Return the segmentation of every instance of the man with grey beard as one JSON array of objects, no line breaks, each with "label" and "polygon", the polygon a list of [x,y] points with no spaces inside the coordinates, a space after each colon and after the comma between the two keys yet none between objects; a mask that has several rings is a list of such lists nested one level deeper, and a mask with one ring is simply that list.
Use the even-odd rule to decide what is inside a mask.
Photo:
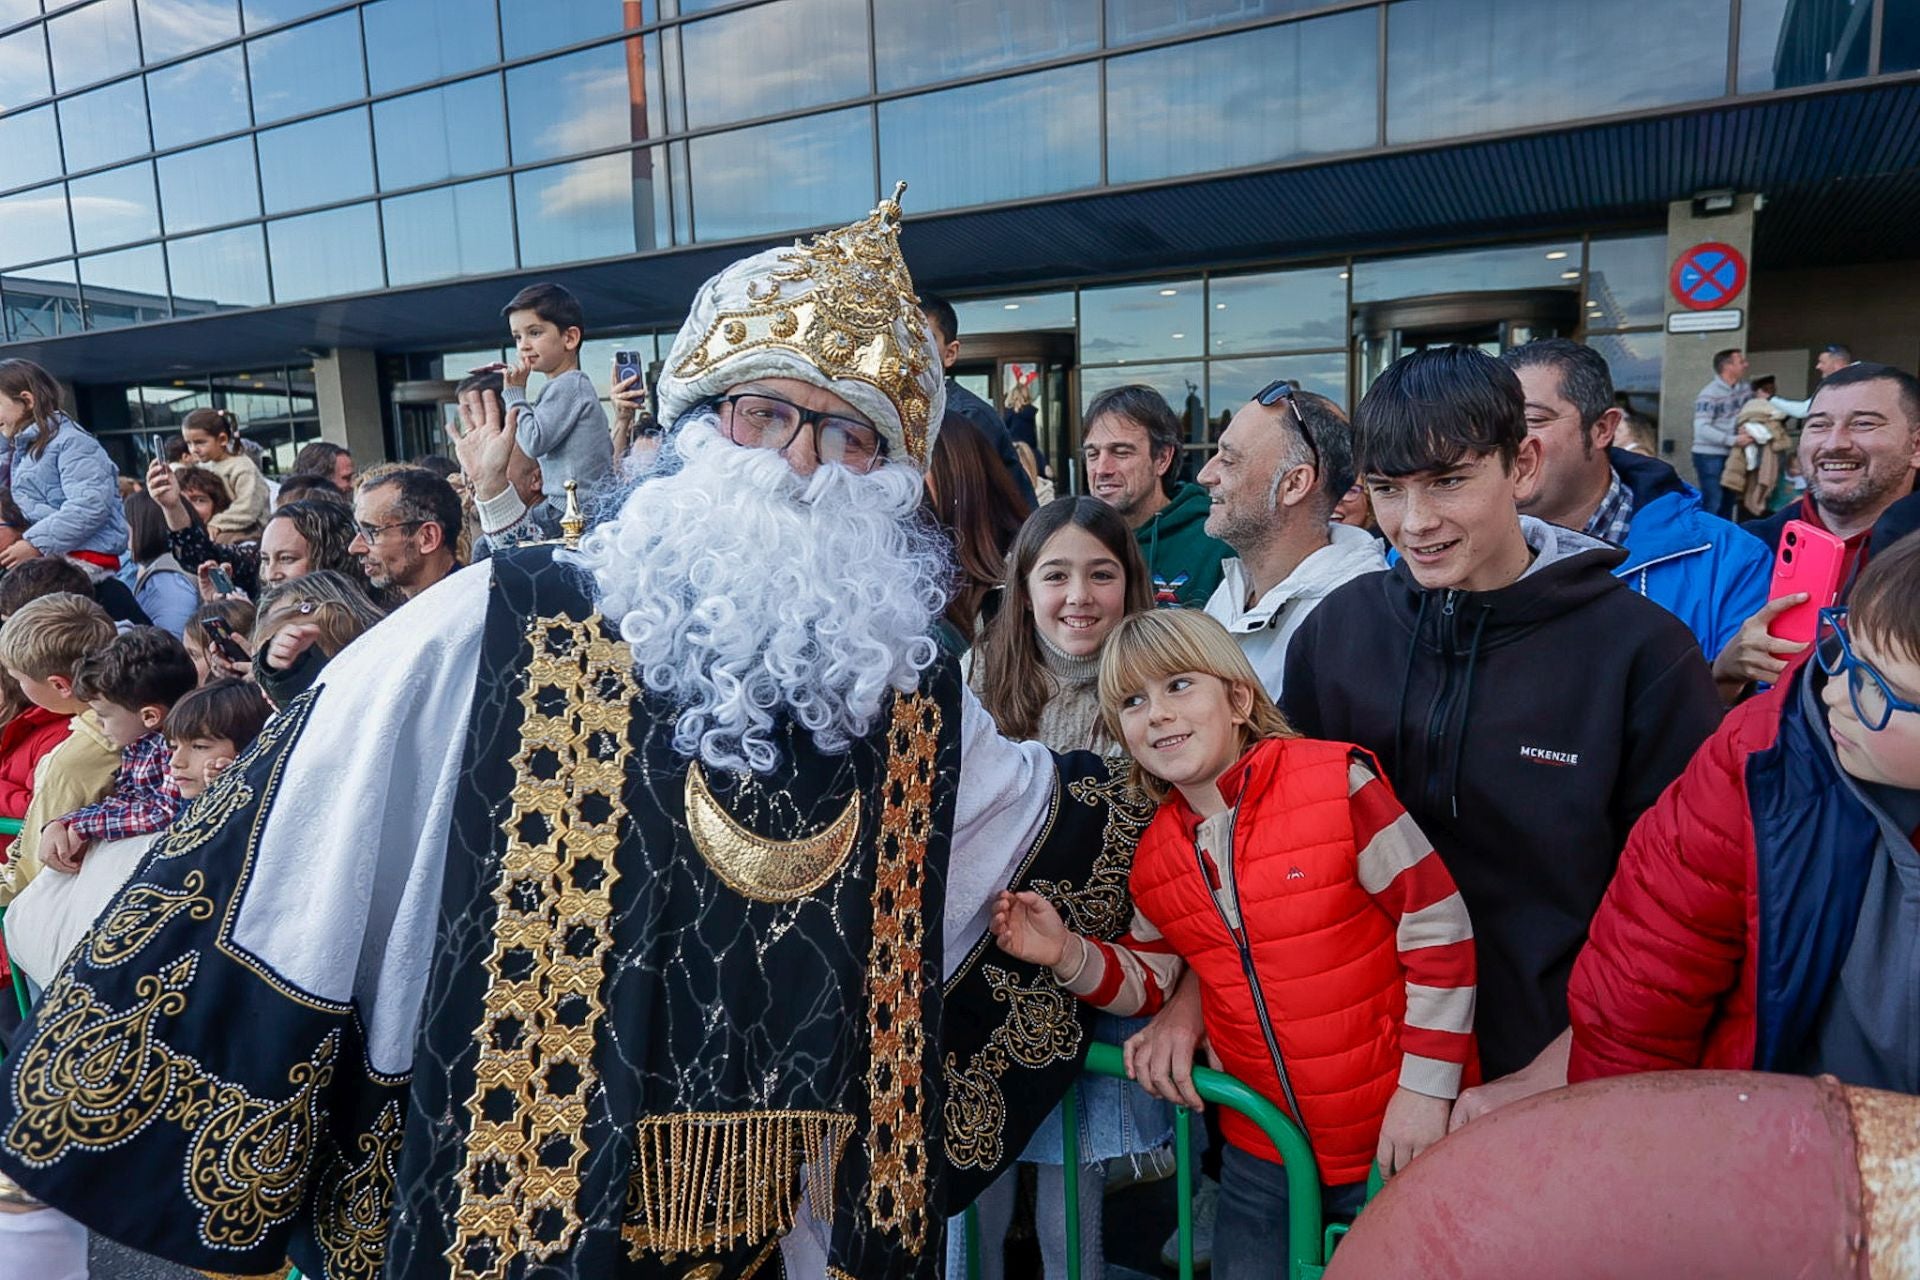
[{"label": "man with grey beard", "polygon": [[1129,921],[1125,868],[1148,811],[1105,760],[1002,739],[931,638],[952,575],[942,541],[919,517],[926,463],[942,413],[941,369],[898,248],[899,193],[860,223],[732,264],[700,290],[660,380],[668,454],[581,546],[502,549],[351,645],[174,828],[40,1006],[0,1078],[0,1173],[31,1196],[130,1246],[204,1270],[265,1274],[289,1257],[312,1277],[746,1277],[780,1258],[791,1277],[932,1277],[940,1264],[943,1221],[1011,1160],[1081,1068],[1090,1015],[1041,972],[986,947],[989,904],[1008,885],[1041,887],[1080,928],[1115,937]]},{"label": "man with grey beard", "polygon": [[[1863,565],[1875,526],[1888,508],[1915,491],[1916,473],[1920,471],[1920,381],[1902,370],[1884,365],[1854,362],[1828,375],[1815,393],[1801,432],[1796,456],[1807,483],[1807,494],[1770,518],[1742,526],[1776,550],[1787,522],[1799,519],[1841,537],[1846,547],[1840,601]],[[1808,646],[1770,636],[1768,626],[1776,616],[1802,600],[1795,595],[1771,601],[1747,621],[1714,661],[1714,675],[1724,697],[1730,701],[1755,682],[1775,682]]]}]

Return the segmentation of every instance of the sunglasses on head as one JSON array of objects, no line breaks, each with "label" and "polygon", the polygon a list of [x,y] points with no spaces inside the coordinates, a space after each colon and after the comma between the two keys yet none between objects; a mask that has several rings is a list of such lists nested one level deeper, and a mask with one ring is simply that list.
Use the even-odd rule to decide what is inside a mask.
[{"label": "sunglasses on head", "polygon": [[1255,395],[1255,401],[1265,407],[1271,407],[1283,401],[1288,405],[1301,436],[1308,446],[1314,467],[1317,473],[1320,467],[1320,455],[1316,439],[1306,420],[1298,398],[1300,386],[1296,380],[1280,379],[1270,383]]}]

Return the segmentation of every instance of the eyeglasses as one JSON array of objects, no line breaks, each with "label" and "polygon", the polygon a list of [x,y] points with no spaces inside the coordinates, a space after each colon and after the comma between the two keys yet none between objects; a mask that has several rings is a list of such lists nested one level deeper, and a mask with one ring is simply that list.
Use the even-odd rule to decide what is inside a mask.
[{"label": "eyeglasses", "polygon": [[355,527],[360,537],[370,545],[389,529],[406,527],[417,527],[428,522],[424,520],[404,520],[376,526],[357,522]]},{"label": "eyeglasses", "polygon": [[1284,400],[1291,410],[1299,431],[1309,450],[1316,473],[1320,470],[1321,459],[1316,439],[1305,418],[1298,399],[1299,383],[1293,380],[1280,379],[1270,383],[1255,395],[1254,400],[1265,407],[1270,407]]},{"label": "eyeglasses", "polygon": [[766,393],[743,393],[715,398],[710,402],[720,413],[726,435],[733,443],[747,447],[781,450],[788,449],[804,426],[812,429],[815,452],[820,462],[838,464],[860,473],[871,471],[885,457],[885,441],[877,429],[863,421],[807,409]]},{"label": "eyeglasses", "polygon": [[1873,732],[1885,730],[1895,711],[1920,713],[1920,705],[1896,697],[1882,675],[1875,668],[1858,657],[1851,647],[1846,623],[1848,610],[1844,606],[1820,610],[1815,648],[1815,659],[1821,671],[1830,677],[1846,672],[1852,709],[1863,726]]}]

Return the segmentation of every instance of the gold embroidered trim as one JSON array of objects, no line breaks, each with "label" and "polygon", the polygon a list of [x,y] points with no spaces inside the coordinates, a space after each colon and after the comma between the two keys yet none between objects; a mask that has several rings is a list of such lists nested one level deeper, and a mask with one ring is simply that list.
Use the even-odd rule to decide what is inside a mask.
[{"label": "gold embroidered trim", "polygon": [[211,919],[216,909],[212,898],[204,893],[205,875],[199,868],[186,874],[178,891],[154,885],[136,884],[129,888],[90,934],[89,957],[95,967],[106,968],[117,966],[134,956],[174,917],[183,913],[190,919],[203,922]]},{"label": "gold embroidered trim", "polygon": [[867,1081],[870,1109],[868,1215],[876,1231],[896,1231],[909,1251],[921,1250],[928,1234],[926,1191],[929,1170],[922,1108],[925,1104],[923,999],[924,929],[922,901],[927,845],[932,825],[931,788],[942,712],[933,698],[915,694],[895,696],[888,733],[889,752],[875,868],[869,975],[870,1054]]},{"label": "gold embroidered trim", "polygon": [[1002,1162],[1006,1105],[999,1080],[1014,1066],[1037,1070],[1078,1053],[1083,1033],[1072,996],[1062,991],[1049,973],[1041,971],[1025,986],[1014,972],[990,964],[983,969],[995,1001],[1008,1005],[1007,1015],[962,1069],[955,1054],[947,1054],[942,1068],[948,1090],[943,1109],[946,1126],[946,1151],[950,1163],[963,1168],[995,1168]]},{"label": "gold embroidered trim", "polygon": [[473,1091],[466,1101],[469,1127],[452,1243],[444,1255],[458,1273],[476,1280],[500,1280],[516,1255],[548,1259],[570,1248],[582,1227],[577,1198],[588,1098],[598,1081],[593,1059],[606,955],[611,946],[612,887],[619,877],[615,855],[626,812],[622,792],[629,754],[629,708],[638,695],[629,646],[607,638],[597,614],[583,622],[565,618],[536,619],[528,630],[533,652],[521,701],[524,714],[499,879],[492,895],[497,912],[482,1019],[474,1034],[479,1047]]},{"label": "gold embroidered trim", "polygon": [[1152,818],[1156,805],[1128,781],[1130,763],[1116,756],[1107,760],[1109,775],[1105,780],[1088,777],[1076,779],[1067,789],[1073,799],[1083,804],[1105,806],[1106,818],[1102,833],[1102,845],[1084,884],[1078,888],[1069,880],[1033,880],[1029,887],[1057,906],[1072,931],[1110,942],[1124,935],[1131,924],[1133,905],[1128,888],[1132,859],[1140,836]]},{"label": "gold embroidered trim", "polygon": [[315,1195],[314,1231],[326,1258],[325,1280],[376,1280],[383,1266],[397,1180],[397,1164],[404,1128],[400,1105],[391,1100],[379,1110],[371,1130],[358,1136],[356,1145],[363,1159],[350,1167],[344,1154],[336,1155]]},{"label": "gold embroidered trim", "polygon": [[751,900],[779,904],[808,896],[834,878],[851,854],[859,831],[861,799],[856,791],[839,817],[816,834],[792,840],[778,840],[758,835],[734,819],[713,795],[697,761],[688,771],[684,792],[686,822],[692,841],[710,868],[730,889]]},{"label": "gold embroidered trim", "polygon": [[647,1117],[638,1122],[626,1214],[621,1230],[634,1260],[651,1251],[670,1260],[683,1254],[726,1248],[782,1236],[795,1226],[802,1170],[806,1168],[807,1200],[815,1219],[830,1223],[839,1162],[854,1129],[853,1116],[823,1111],[771,1111],[735,1113],[693,1113]]}]

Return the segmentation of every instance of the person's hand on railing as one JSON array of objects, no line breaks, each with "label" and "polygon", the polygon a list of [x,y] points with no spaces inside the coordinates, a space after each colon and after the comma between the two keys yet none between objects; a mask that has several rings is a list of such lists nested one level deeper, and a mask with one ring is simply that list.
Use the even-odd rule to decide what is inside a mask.
[{"label": "person's hand on railing", "polygon": [[1396,1089],[1386,1109],[1378,1143],[1376,1159],[1382,1178],[1389,1178],[1405,1167],[1421,1152],[1447,1135],[1453,1100],[1429,1096],[1402,1086]]},{"label": "person's hand on railing", "polygon": [[999,948],[1016,957],[1052,969],[1062,962],[1072,937],[1054,906],[1039,894],[1028,891],[1019,893],[1001,892],[994,901],[990,927]]},{"label": "person's hand on railing", "polygon": [[1198,976],[1188,967],[1166,1004],[1147,1026],[1126,1041],[1123,1048],[1127,1074],[1151,1096],[1200,1111],[1205,1105],[1194,1087],[1192,1075],[1198,1050],[1205,1044]]}]

